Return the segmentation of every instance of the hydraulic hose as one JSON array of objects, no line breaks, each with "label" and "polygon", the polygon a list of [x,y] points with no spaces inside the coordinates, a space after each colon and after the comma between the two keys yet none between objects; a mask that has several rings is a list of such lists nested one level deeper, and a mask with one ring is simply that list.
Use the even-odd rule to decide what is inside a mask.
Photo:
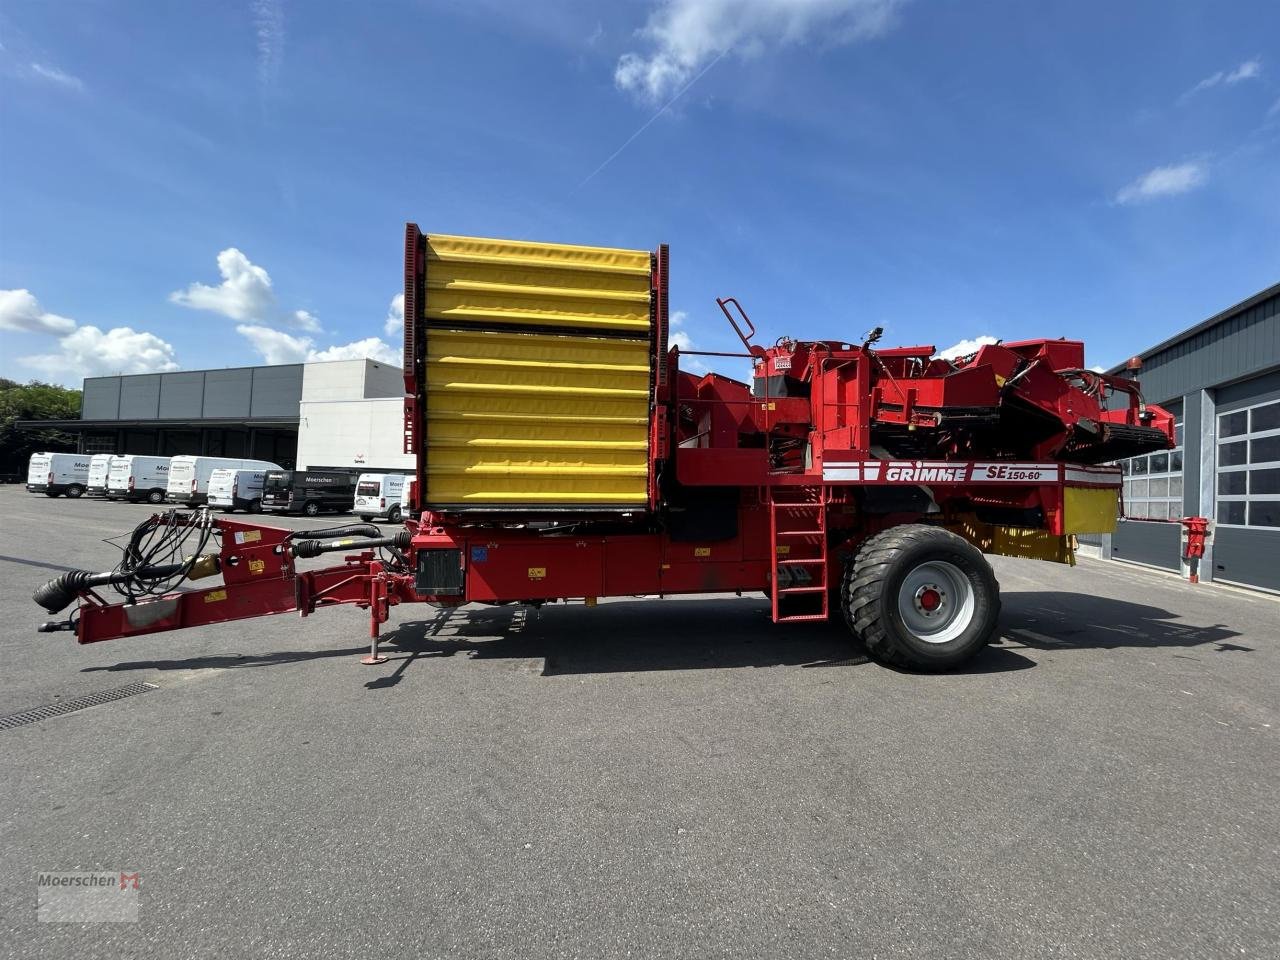
[{"label": "hydraulic hose", "polygon": [[185,564],[177,563],[140,568],[126,573],[115,571],[96,573],[80,570],[68,572],[48,581],[33,592],[33,601],[51,613],[58,613],[75,601],[79,593],[96,586],[120,585],[133,580],[163,580],[181,572]]},{"label": "hydraulic hose", "polygon": [[373,524],[363,523],[354,523],[332,527],[297,530],[290,533],[286,539],[291,541],[305,535],[310,539],[322,539],[359,536],[377,538],[384,536],[382,529]]},{"label": "hydraulic hose", "polygon": [[407,530],[402,530],[394,535],[363,539],[348,536],[335,539],[317,539],[295,540],[289,548],[295,558],[308,558],[331,552],[370,549],[381,547],[391,547],[403,550],[409,547],[412,534]]}]

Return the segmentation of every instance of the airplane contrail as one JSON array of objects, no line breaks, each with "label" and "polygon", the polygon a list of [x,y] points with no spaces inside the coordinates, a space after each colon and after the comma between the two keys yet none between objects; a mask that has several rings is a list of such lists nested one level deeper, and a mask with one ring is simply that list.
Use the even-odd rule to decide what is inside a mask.
[{"label": "airplane contrail", "polygon": [[697,82],[728,53],[727,49],[717,55],[714,59],[686,84],[650,118],[641,126],[616,150],[574,188],[574,193],[602,171]]}]

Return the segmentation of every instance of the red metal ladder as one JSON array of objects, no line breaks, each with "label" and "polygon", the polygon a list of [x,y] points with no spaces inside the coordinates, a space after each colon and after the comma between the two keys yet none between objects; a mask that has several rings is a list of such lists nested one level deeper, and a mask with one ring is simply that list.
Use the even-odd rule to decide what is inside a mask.
[{"label": "red metal ladder", "polygon": [[[826,524],[827,503],[824,487],[770,488],[771,590],[772,616],[773,623],[818,621],[827,619],[829,614],[827,537]],[[782,598],[794,596],[818,597],[818,607],[805,612],[785,613],[780,610]]]}]

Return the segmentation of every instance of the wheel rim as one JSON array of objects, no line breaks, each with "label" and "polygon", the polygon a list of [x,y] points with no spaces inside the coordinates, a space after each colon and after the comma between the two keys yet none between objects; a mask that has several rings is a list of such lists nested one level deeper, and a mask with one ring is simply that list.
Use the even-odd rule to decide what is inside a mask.
[{"label": "wheel rim", "polygon": [[935,560],[920,564],[907,573],[898,589],[898,612],[906,629],[917,638],[931,644],[947,643],[961,635],[973,621],[975,609],[974,592],[967,576],[955,565],[946,561]]}]

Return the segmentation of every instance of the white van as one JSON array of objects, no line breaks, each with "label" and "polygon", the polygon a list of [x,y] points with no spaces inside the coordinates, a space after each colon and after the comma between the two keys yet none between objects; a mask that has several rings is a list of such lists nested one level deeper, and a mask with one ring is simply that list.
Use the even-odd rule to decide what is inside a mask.
[{"label": "white van", "polygon": [[260,511],[262,503],[263,487],[266,475],[266,469],[242,469],[218,468],[213,471],[208,482],[207,501],[210,506],[219,508],[224,512],[233,512],[239,509],[252,513]]},{"label": "white van", "polygon": [[90,457],[88,477],[86,491],[90,496],[104,496],[107,489],[110,465],[114,458],[113,454],[95,454]]},{"label": "white van", "polygon": [[383,519],[393,523],[400,520],[403,512],[401,501],[404,491],[408,485],[406,476],[400,474],[361,474],[357,482],[353,510],[363,522],[368,522],[376,518]]},{"label": "white van", "polygon": [[28,492],[45,494],[50,497],[56,497],[65,493],[69,498],[77,498],[83,495],[88,483],[90,455],[70,453],[34,453],[30,459],[26,488]]},{"label": "white van", "polygon": [[131,501],[145,500],[154,504],[162,503],[165,499],[171,458],[158,456],[135,455],[113,456],[108,474],[106,497],[112,500],[125,499]]},{"label": "white van", "polygon": [[416,519],[416,515],[412,512],[411,497],[415,481],[411,478],[406,478],[406,482],[404,483],[400,502],[401,512],[402,516]]},{"label": "white van", "polygon": [[206,502],[209,481],[214,470],[221,468],[240,469],[281,470],[277,464],[258,460],[184,455],[171,458],[166,497],[168,501],[192,506]]}]

